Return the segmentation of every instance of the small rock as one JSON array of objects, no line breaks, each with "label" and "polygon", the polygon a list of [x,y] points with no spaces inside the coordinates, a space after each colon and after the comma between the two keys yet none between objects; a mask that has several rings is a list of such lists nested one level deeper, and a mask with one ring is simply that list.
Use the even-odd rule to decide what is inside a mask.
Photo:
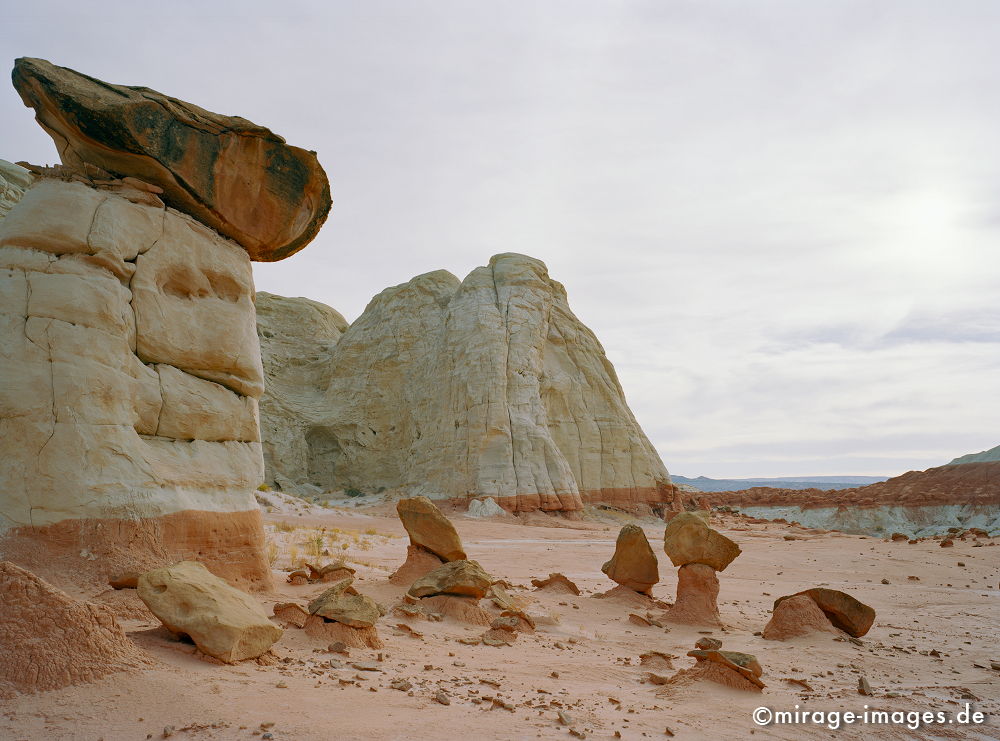
[{"label": "small rock", "polygon": [[717,650],[722,648],[722,641],[709,637],[703,637],[698,639],[695,645],[698,649],[709,650]]},{"label": "small rock", "polygon": [[451,700],[449,695],[443,690],[438,690],[434,696],[435,701],[443,705],[447,706],[451,704]]},{"label": "small rock", "polygon": [[865,696],[872,696],[872,691],[869,682],[866,677],[863,675],[858,678],[858,693]]},{"label": "small rock", "polygon": [[558,719],[561,724],[565,726],[571,726],[574,722],[572,717],[564,710],[558,710],[557,713]]}]

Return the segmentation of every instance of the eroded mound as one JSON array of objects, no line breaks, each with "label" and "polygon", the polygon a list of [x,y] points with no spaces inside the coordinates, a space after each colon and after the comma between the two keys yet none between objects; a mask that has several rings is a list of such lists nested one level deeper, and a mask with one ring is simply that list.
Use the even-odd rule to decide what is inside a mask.
[{"label": "eroded mound", "polygon": [[7,561],[0,563],[0,644],[3,648],[3,659],[0,663],[0,697],[12,697],[16,694],[55,689],[96,680],[115,672],[151,666],[152,662],[126,635],[107,607],[77,600],[23,569]]}]

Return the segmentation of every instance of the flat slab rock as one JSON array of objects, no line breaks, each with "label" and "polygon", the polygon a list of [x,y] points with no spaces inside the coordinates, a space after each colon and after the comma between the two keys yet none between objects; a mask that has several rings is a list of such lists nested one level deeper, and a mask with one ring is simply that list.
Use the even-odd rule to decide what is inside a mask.
[{"label": "flat slab rock", "polygon": [[328,179],[314,152],[287,145],[280,136],[243,118],[218,114],[144,87],[110,84],[42,59],[21,58],[16,60],[12,80],[25,105],[35,109],[37,122],[52,136],[64,165],[86,169],[88,165],[115,176],[134,177],[163,188],[163,201],[239,243],[255,261],[277,261],[304,248],[320,229],[332,206]]}]

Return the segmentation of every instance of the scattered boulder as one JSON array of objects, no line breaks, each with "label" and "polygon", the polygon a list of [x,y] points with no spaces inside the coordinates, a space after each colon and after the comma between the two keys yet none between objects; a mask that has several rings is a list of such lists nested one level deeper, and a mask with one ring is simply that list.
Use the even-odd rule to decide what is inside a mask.
[{"label": "scattered boulder", "polygon": [[302,569],[296,569],[289,573],[286,579],[287,583],[297,586],[305,585],[309,583],[309,576],[308,572]]},{"label": "scattered boulder", "polygon": [[308,577],[310,582],[330,583],[337,582],[343,579],[353,578],[357,570],[338,560],[339,561],[321,566],[316,566],[309,563],[305,564],[309,571]]},{"label": "scattered boulder", "polygon": [[299,604],[291,602],[275,603],[273,610],[273,616],[283,623],[285,627],[292,626],[303,629],[309,617],[309,612]]},{"label": "scattered boulder", "polygon": [[838,633],[838,631],[812,598],[804,593],[781,600],[775,604],[771,618],[762,632],[762,638],[769,640],[784,640],[819,632]]},{"label": "scattered boulder", "polygon": [[775,609],[784,601],[799,595],[806,595],[811,598],[834,626],[854,637],[858,638],[865,635],[870,629],[875,619],[875,610],[842,591],[819,587],[778,598],[773,605]]},{"label": "scattered boulder", "polygon": [[698,563],[710,566],[717,571],[722,571],[742,552],[737,544],[709,526],[704,518],[698,514],[690,512],[682,512],[673,517],[667,525],[664,534],[664,550],[675,567]]},{"label": "scattered boulder", "polygon": [[894,532],[891,536],[891,542],[905,542],[909,540],[909,536],[902,533]]},{"label": "scattered boulder", "polygon": [[472,499],[469,503],[467,515],[476,518],[486,518],[508,514],[491,496],[484,499]]},{"label": "scattered boulder", "polygon": [[233,663],[263,655],[281,636],[283,631],[271,622],[258,602],[211,573],[200,562],[184,561],[170,566],[146,572],[139,577],[137,593],[152,613],[173,633],[189,636],[200,650],[227,663]]},{"label": "scattered boulder", "polygon": [[16,694],[55,689],[98,679],[115,672],[145,668],[154,663],[128,637],[107,607],[77,600],[31,573],[9,562],[0,562],[0,645],[4,657],[0,661],[0,698],[13,698]]},{"label": "scattered boulder", "polygon": [[328,620],[318,615],[310,615],[304,626],[304,632],[309,636],[331,644],[341,644],[346,647],[380,649],[385,647],[374,626],[357,628],[338,622]]},{"label": "scattered boulder", "polygon": [[579,587],[562,573],[557,572],[555,573],[550,573],[546,579],[532,579],[531,584],[537,589],[572,594],[578,596],[581,594]]},{"label": "scattered boulder", "polygon": [[719,590],[719,583],[714,567],[701,563],[690,563],[680,567],[678,571],[677,595],[675,603],[664,615],[664,619],[672,622],[696,625],[713,625],[718,626],[722,625],[717,605]]},{"label": "scattered boulder", "polygon": [[357,592],[352,586],[353,578],[346,578],[335,584],[309,603],[308,613],[355,628],[372,628],[381,616],[381,612],[376,602],[370,598]]},{"label": "scattered boulder", "polygon": [[398,515],[410,538],[411,545],[420,547],[434,554],[446,562],[465,560],[467,557],[458,534],[453,525],[441,512],[435,504],[426,497],[420,496],[398,501],[396,507]]},{"label": "scattered boulder", "polygon": [[618,536],[613,557],[602,566],[602,570],[608,577],[622,586],[643,593],[649,593],[651,589],[659,580],[657,559],[642,528],[634,524],[628,524],[623,527]]},{"label": "scattered boulder", "polygon": [[698,663],[705,662],[711,662],[737,674],[751,684],[757,687],[759,691],[766,686],[759,678],[763,672],[762,668],[755,656],[745,653],[728,651],[696,649],[688,652],[688,656],[694,657]]},{"label": "scattered boulder", "polygon": [[697,640],[695,645],[697,649],[706,650],[719,650],[722,646],[722,641],[708,636],[703,636]]},{"label": "scattered boulder", "polygon": [[491,578],[475,560],[456,560],[442,565],[413,583],[407,593],[414,597],[428,597],[436,595],[452,595],[473,597],[477,599],[484,597],[492,582]]},{"label": "scattered boulder", "polygon": [[63,164],[89,173],[131,176],[159,186],[163,201],[239,243],[255,261],[272,261],[284,258],[307,246],[321,227],[332,206],[328,179],[314,152],[287,145],[281,137],[243,118],[220,115],[146,88],[109,84],[41,59],[17,58],[11,79],[25,104],[35,109],[37,120],[56,143]]}]

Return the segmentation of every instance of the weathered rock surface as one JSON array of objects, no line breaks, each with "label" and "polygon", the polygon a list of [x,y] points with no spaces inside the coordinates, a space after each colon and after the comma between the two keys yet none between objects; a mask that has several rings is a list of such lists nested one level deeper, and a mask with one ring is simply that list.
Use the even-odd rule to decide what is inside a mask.
[{"label": "weathered rock surface", "polygon": [[741,676],[748,681],[762,689],[766,686],[759,678],[763,672],[762,668],[755,656],[740,652],[696,649],[688,652],[688,656],[694,657],[698,663],[705,662],[717,664]]},{"label": "weathered rock surface", "polygon": [[425,497],[421,496],[398,501],[396,507],[397,513],[409,536],[411,545],[420,547],[434,554],[445,562],[465,560],[466,555],[459,536],[453,525],[441,512],[435,504]]},{"label": "weathered rock surface", "polygon": [[337,582],[345,578],[352,578],[357,570],[342,561],[337,561],[320,566],[308,563],[304,564],[309,570],[308,580],[312,582],[330,583]]},{"label": "weathered rock surface", "polygon": [[315,615],[356,628],[364,628],[373,627],[381,615],[377,603],[370,598],[357,592],[352,586],[353,578],[346,578],[336,583],[309,603],[309,614]]},{"label": "weathered rock surface", "polygon": [[34,178],[29,171],[18,165],[0,159],[0,220],[20,201],[24,193],[30,186]]},{"label": "weathered rock surface", "polygon": [[481,598],[485,596],[493,580],[475,560],[457,560],[442,565],[413,583],[408,591],[409,595],[419,598],[443,594]]},{"label": "weathered rock surface", "polygon": [[46,178],[37,180],[0,224],[0,454],[0,552],[45,573],[64,556],[90,550],[100,580],[118,571],[141,571],[179,559],[197,557],[223,576],[254,587],[270,584],[259,511],[252,493],[263,476],[255,397],[262,391],[249,258],[244,251],[179,212],[78,183]]},{"label": "weathered rock surface", "polygon": [[256,295],[257,328],[267,389],[260,400],[261,428],[268,483],[293,492],[303,483],[324,489],[335,488],[340,450],[336,438],[314,421],[325,418],[328,404],[325,393],[335,371],[332,350],[348,326],[347,320],[332,308],[306,298],[288,298],[259,291]]},{"label": "weathered rock surface", "polygon": [[261,605],[247,594],[231,586],[211,573],[200,562],[186,561],[142,574],[139,579],[138,594],[149,609],[171,632],[189,636],[200,650],[225,662],[232,663],[262,655],[281,637],[282,631],[269,620]]},{"label": "weathered rock surface", "polygon": [[664,534],[664,549],[675,567],[690,564],[705,564],[717,571],[722,571],[742,552],[737,544],[708,525],[703,517],[689,511],[678,514],[667,523]]},{"label": "weathered rock surface", "polygon": [[0,698],[12,698],[15,694],[55,689],[79,683],[94,681],[114,672],[147,667],[153,663],[127,636],[108,607],[76,600],[33,574],[9,562],[0,562],[0,645],[2,652],[0,663]]},{"label": "weathered rock surface", "polygon": [[481,518],[487,518],[506,514],[506,510],[499,506],[492,497],[486,497],[484,500],[474,499],[469,502],[467,513],[468,517]]},{"label": "weathered rock surface", "polygon": [[617,539],[615,552],[611,560],[602,565],[602,570],[611,579],[621,585],[639,592],[648,593],[659,580],[657,559],[642,528],[630,523],[622,528]]},{"label": "weathered rock surface", "polygon": [[[301,356],[317,359],[296,377],[313,379],[317,392],[283,391],[285,361],[268,365],[268,390],[263,406],[265,450],[273,428],[292,438],[286,418],[294,411],[307,441],[295,444],[310,460],[294,469],[325,489],[370,492],[386,489],[461,499],[491,497],[507,511],[578,510],[588,501],[603,502],[641,513],[660,508],[674,496],[667,471],[630,411],[616,375],[597,338],[571,313],[563,287],[549,277],[543,262],[521,255],[502,253],[461,281],[446,271],[428,273],[381,292],[338,340],[328,330],[311,349],[307,339],[296,343]],[[275,476],[288,470],[283,461],[268,459]],[[293,308],[280,300],[271,305],[276,314]],[[271,423],[270,409],[283,409],[279,420]],[[273,319],[260,331],[273,332]],[[283,441],[274,450],[292,447]]]},{"label": "weathered rock surface", "polygon": [[109,84],[41,59],[19,58],[15,63],[12,79],[25,104],[35,109],[37,122],[53,137],[63,163],[84,170],[89,166],[118,177],[131,176],[160,186],[166,203],[239,243],[253,260],[277,261],[298,251],[311,241],[325,220],[332,204],[328,180],[314,153],[287,145],[281,137],[243,118],[219,115],[147,88]]},{"label": "weathered rock surface", "polygon": [[719,582],[714,568],[702,563],[689,563],[678,568],[678,580],[675,604],[665,613],[664,618],[672,622],[696,625],[721,625],[721,619],[718,611],[717,602],[719,591]]},{"label": "weathered rock surface", "polygon": [[855,637],[861,637],[869,631],[874,621],[876,614],[874,609],[842,591],[818,587],[799,592],[793,595],[779,597],[774,604],[775,611],[781,603],[793,597],[804,595],[810,597],[834,626]]},{"label": "weathered rock surface", "polygon": [[786,640],[797,637],[823,632],[836,634],[838,631],[812,598],[804,593],[781,600],[775,604],[772,615],[762,633],[763,638],[769,640]]}]

